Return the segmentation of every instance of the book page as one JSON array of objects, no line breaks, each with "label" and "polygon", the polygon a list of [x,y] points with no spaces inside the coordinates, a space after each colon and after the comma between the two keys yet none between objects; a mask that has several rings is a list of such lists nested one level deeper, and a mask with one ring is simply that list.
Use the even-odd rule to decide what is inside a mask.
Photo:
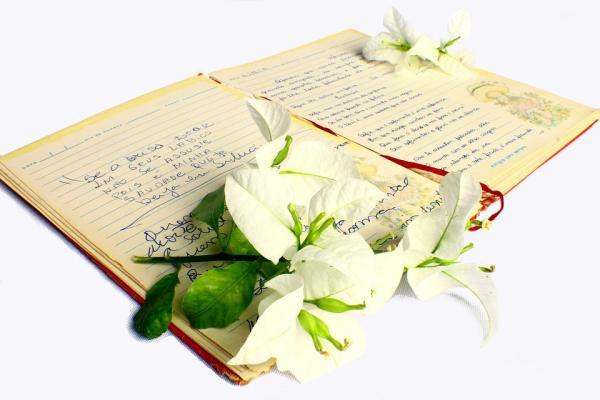
[{"label": "book page", "polygon": [[[206,77],[199,76],[188,79],[114,108],[0,158],[2,179],[55,223],[67,235],[99,258],[106,260],[117,275],[125,280],[140,296],[163,275],[172,271],[169,265],[144,265],[131,263],[131,256],[194,255],[217,251],[216,235],[208,226],[192,220],[190,212],[205,195],[222,185],[227,174],[253,159],[254,153],[265,141],[252,119],[243,98]],[[362,174],[383,190],[386,196],[372,213],[359,221],[346,221],[338,227],[344,232],[360,232],[371,242],[385,236],[397,236],[411,219],[439,206],[437,184],[387,160],[364,148],[319,130],[303,121],[295,120],[289,130],[295,140],[322,140],[354,157]],[[173,321],[180,329],[225,363],[237,351],[256,320],[256,300],[238,322],[225,329],[194,330],[190,328],[176,302]],[[205,270],[222,266],[217,263],[183,264],[177,298]],[[242,367],[231,367],[244,379],[252,377],[253,372]],[[259,282],[256,289],[257,301],[262,295],[264,282]],[[226,214],[221,221],[225,226],[230,223]]]},{"label": "book page", "polygon": [[348,30],[298,48],[252,63],[211,73],[212,77],[230,86],[284,103],[293,113],[312,121],[381,154],[446,170],[467,171],[481,181],[505,192],[532,171],[529,161],[537,166],[595,121],[599,115],[596,110],[514,81],[483,71],[470,78],[454,77],[433,69],[395,74],[393,65],[367,61],[361,55],[362,48],[369,37],[353,30]]}]

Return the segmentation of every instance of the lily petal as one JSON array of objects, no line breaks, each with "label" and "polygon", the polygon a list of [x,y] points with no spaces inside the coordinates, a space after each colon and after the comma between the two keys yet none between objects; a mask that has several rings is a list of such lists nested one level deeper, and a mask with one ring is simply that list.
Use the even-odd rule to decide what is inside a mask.
[{"label": "lily petal", "polygon": [[482,195],[481,185],[471,176],[467,174],[453,173],[449,173],[441,181],[439,190],[443,199],[443,208],[445,212],[446,221],[445,232],[437,247],[433,252],[440,258],[451,259],[458,257],[464,245],[464,234],[467,222],[471,216],[475,213],[479,206],[479,202]]},{"label": "lily petal", "polygon": [[394,42],[395,40],[390,34],[383,32],[370,39],[364,46],[362,51],[365,58],[369,60],[380,61],[384,61],[394,65],[398,64],[404,59],[405,55],[402,51],[383,44],[384,41]]},{"label": "lily petal", "polygon": [[295,264],[295,273],[304,279],[304,293],[305,299],[318,299],[326,297],[333,296],[346,290],[353,285],[352,279],[341,271],[325,262],[314,260],[304,260]]},{"label": "lily petal", "polygon": [[285,136],[280,136],[280,137],[261,146],[255,153],[255,157],[256,163],[259,169],[271,168],[275,158],[278,154],[283,148],[285,144]]},{"label": "lily petal", "polygon": [[451,16],[448,25],[448,32],[449,34],[448,39],[451,40],[459,37],[463,40],[469,37],[471,29],[471,18],[469,13],[464,9],[460,9]]},{"label": "lily petal", "polygon": [[435,65],[448,74],[461,77],[470,77],[475,73],[460,62],[460,60],[451,55],[441,53],[438,49],[438,46],[434,40],[426,35],[422,35],[412,48],[406,53],[405,63],[411,68],[418,68],[421,64],[420,59],[426,60]]},{"label": "lily petal", "polygon": [[282,371],[290,371],[302,384],[334,370],[341,365],[357,358],[364,353],[365,345],[365,338],[362,328],[356,319],[348,315],[329,313],[306,304],[305,308],[313,314],[324,321],[328,326],[332,336],[342,342],[347,339],[349,345],[347,349],[342,351],[338,350],[326,340],[322,340],[323,347],[327,354],[321,354],[315,350],[310,335],[303,330],[299,323],[297,323],[295,342],[290,346],[289,350],[277,358],[277,368]]},{"label": "lily petal", "polygon": [[398,11],[395,7],[390,7],[384,16],[383,25],[397,38],[401,38],[407,41],[411,46],[419,39],[420,35],[417,31],[410,26],[406,20]]},{"label": "lily petal", "polygon": [[445,72],[451,75],[459,77],[472,77],[475,73],[458,59],[455,56],[447,54],[440,54],[435,64],[441,69]]},{"label": "lily petal", "polygon": [[331,292],[327,295],[350,304],[358,304],[369,300],[372,289],[375,272],[373,268],[374,258],[373,252],[368,244],[360,234],[340,235],[326,240],[317,241],[317,245],[307,246],[294,255],[291,261],[291,268],[300,269],[303,264],[317,262],[334,269],[343,274],[346,279],[338,285],[331,285]]},{"label": "lily petal", "polygon": [[248,108],[252,117],[267,141],[273,141],[286,133],[290,125],[291,118],[287,109],[280,104],[272,101],[260,99],[248,99],[247,102]]},{"label": "lily petal", "polygon": [[299,207],[298,214],[302,220],[307,217],[308,209],[312,197],[324,187],[332,183],[329,179],[312,176],[291,174],[284,174],[280,176],[286,180],[293,193],[294,204]]},{"label": "lily petal", "polygon": [[[439,190],[442,197],[443,203],[441,207],[427,214],[417,217],[408,227],[401,244],[404,251],[414,251],[431,254],[443,259],[456,259],[464,247],[464,234],[469,217],[476,212],[481,196],[481,186],[476,180],[467,174],[449,173],[442,179]],[[411,268],[416,265],[406,265]]]},{"label": "lily petal", "polygon": [[310,202],[309,211],[309,220],[313,220],[316,216],[322,212],[326,213],[327,218],[333,217],[338,221],[355,221],[362,218],[374,208],[379,200],[386,195],[374,185],[367,181],[353,178],[341,181],[337,181],[330,185],[326,186],[314,195]]},{"label": "lily petal", "polygon": [[335,149],[328,144],[316,141],[307,141],[294,144],[287,157],[281,165],[280,173],[287,174],[308,175],[333,180],[338,180],[354,178],[359,178],[360,175],[353,159],[343,152]]},{"label": "lily petal", "polygon": [[293,143],[287,157],[281,165],[279,172],[288,182],[293,191],[293,197],[296,205],[308,206],[311,198],[321,189],[336,180],[341,180],[351,178],[359,178],[359,173],[353,160],[343,152],[339,151],[324,143],[313,141]]},{"label": "lily petal", "polygon": [[407,63],[409,67],[415,67],[415,56],[429,61],[435,64],[437,60],[439,53],[437,49],[438,45],[432,38],[426,35],[421,35],[411,48],[407,53],[406,63]]},{"label": "lily petal", "polygon": [[469,264],[456,264],[445,270],[444,273],[456,282],[470,291],[478,298],[485,310],[488,318],[488,328],[483,343],[484,345],[494,334],[496,329],[497,313],[497,302],[495,286],[491,277],[488,273],[481,271],[477,265]]},{"label": "lily petal", "polygon": [[440,56],[435,64],[443,71],[450,75],[462,77],[470,77],[476,74],[458,59],[454,55],[444,54],[440,54]]},{"label": "lily petal", "polygon": [[225,193],[227,207],[236,224],[256,250],[266,258],[276,263],[288,248],[296,245],[296,238],[291,229],[293,222],[286,206],[292,202],[292,191],[278,174],[270,170],[261,170],[247,169],[236,171],[226,178]]},{"label": "lily petal", "polygon": [[405,254],[407,263],[406,267],[414,267],[432,256],[433,251],[443,234],[448,221],[444,211],[441,207],[429,213],[419,216],[408,225],[406,232],[399,246]]},{"label": "lily petal", "polygon": [[407,274],[407,279],[410,286],[417,297],[421,300],[428,300],[446,291],[446,290],[460,286],[456,281],[442,273],[447,267],[428,267],[424,268],[409,268]]},{"label": "lily petal", "polygon": [[262,312],[257,322],[254,326],[250,334],[239,351],[228,363],[232,365],[257,364],[264,362],[283,352],[295,341],[296,320],[303,303],[303,279],[293,274],[283,274],[268,282],[272,288],[277,288],[275,294],[278,298],[270,294],[265,300],[269,303],[267,307],[260,307]]},{"label": "lily petal", "polygon": [[424,300],[432,298],[449,289],[459,287],[463,287],[469,290],[476,296],[483,306],[486,312],[488,319],[488,328],[487,333],[484,339],[484,344],[494,334],[496,325],[497,304],[495,287],[491,278],[488,274],[480,270],[479,267],[473,264],[454,264],[448,266],[425,268],[415,268],[409,269],[407,277],[410,285],[415,294],[419,299]]},{"label": "lily petal", "polygon": [[404,261],[397,255],[400,253],[390,252],[386,252],[374,255],[374,266],[371,296],[367,301],[367,310],[369,313],[378,311],[385,305],[394,294],[402,278],[404,271]]}]

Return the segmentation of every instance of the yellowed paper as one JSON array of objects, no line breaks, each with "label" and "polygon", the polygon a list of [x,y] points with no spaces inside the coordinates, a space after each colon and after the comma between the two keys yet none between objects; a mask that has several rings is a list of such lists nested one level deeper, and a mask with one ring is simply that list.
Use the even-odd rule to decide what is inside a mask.
[{"label": "yellowed paper", "polygon": [[351,29],[300,47],[256,62],[211,73],[212,77],[230,86],[283,103],[295,114],[329,128],[339,134],[376,152],[405,160],[451,171],[467,171],[480,180],[502,191],[506,192],[598,118],[598,111],[526,85],[481,70],[473,77],[454,77],[434,69],[396,74],[392,65],[366,61],[360,51],[369,37]]},{"label": "yellowed paper", "polygon": [[[131,256],[193,255],[215,251],[217,243],[214,232],[204,224],[192,221],[190,212],[203,196],[222,185],[227,174],[253,159],[254,153],[264,140],[249,114],[241,96],[205,77],[193,77],[105,112],[0,158],[0,173],[3,180],[54,223],[68,236],[110,269],[140,295],[162,276],[172,270],[170,266],[133,264]],[[394,237],[413,218],[438,206],[437,184],[411,171],[390,162],[365,148],[323,132],[300,120],[294,120],[289,131],[296,140],[322,140],[355,158],[363,175],[382,189],[386,197],[371,214],[358,221],[347,221],[338,227],[345,232],[359,232],[373,242],[382,237]],[[194,330],[190,327],[177,306],[173,321],[184,332],[224,363],[238,350],[256,319],[256,307],[251,307],[238,322],[225,329]],[[185,264],[180,273],[179,297],[191,282],[208,268],[220,266],[213,264]],[[269,365],[252,368],[232,367],[243,379],[250,379]],[[262,294],[264,281],[256,287],[257,300]],[[222,224],[229,224],[226,215]]]}]

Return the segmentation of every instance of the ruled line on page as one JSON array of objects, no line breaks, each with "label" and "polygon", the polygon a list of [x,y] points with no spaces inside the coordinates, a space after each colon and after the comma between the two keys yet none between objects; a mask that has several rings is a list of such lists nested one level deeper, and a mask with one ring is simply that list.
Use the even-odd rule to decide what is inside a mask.
[{"label": "ruled line on page", "polygon": [[[176,120],[179,121],[165,129],[169,129],[172,127],[184,122],[185,120],[179,120],[182,116],[196,111],[196,109],[192,109],[179,114],[171,115],[171,113],[164,116],[159,116],[155,119],[163,118],[166,116],[170,116],[170,118],[154,123],[152,129],[164,123]],[[118,139],[111,143],[105,148],[110,152],[106,154],[127,148],[128,145],[118,149],[114,149],[110,146],[123,142],[123,138],[116,138]],[[39,179],[43,179],[51,174],[61,170],[61,169],[81,161],[79,159],[72,162],[39,178]],[[145,130],[141,130],[131,135],[128,135],[127,139],[130,139],[136,136],[148,132]],[[138,143],[147,139],[154,135],[150,135],[138,139],[131,143]],[[173,111],[177,111],[183,108],[196,105],[197,107],[200,106],[193,103],[189,103]],[[81,166],[80,168],[66,172],[69,176],[82,168]],[[92,150],[87,156],[95,154],[93,147],[97,146],[90,146],[89,150]],[[107,155],[101,155],[101,156],[91,161],[94,162],[100,160]],[[103,166],[110,164],[112,162],[116,161],[116,159],[102,165]],[[163,131],[159,130],[153,134],[155,135]],[[121,133],[122,134],[130,131],[132,129],[129,129]],[[195,118],[193,115],[186,120],[188,120]],[[226,97],[220,100],[222,101],[226,101]],[[139,126],[134,127],[139,129]],[[202,100],[201,98],[196,101]]]},{"label": "ruled line on page", "polygon": [[[160,117],[161,116],[157,116],[157,117],[147,120],[142,123],[119,132],[120,136],[125,133],[132,129],[135,129],[142,125],[149,123]],[[103,143],[104,141],[112,139],[112,137],[108,136],[91,143],[87,149],[95,147],[99,144]],[[80,154],[78,153],[69,153],[62,158],[55,161],[62,161],[68,158],[74,157]],[[48,166],[44,166],[37,170],[31,170],[32,174],[36,174],[40,172],[45,170]],[[198,95],[206,93],[211,91],[215,89],[214,87],[209,88],[209,89],[196,93]],[[85,142],[80,142],[69,148],[71,148],[87,143]],[[106,131],[113,131],[115,128],[105,128]],[[119,122],[119,124],[125,124],[128,122]],[[133,119],[135,120],[139,120],[140,116]],[[180,107],[182,108],[188,106],[189,104]],[[201,99],[197,100],[201,102]]]},{"label": "ruled line on page", "polygon": [[[180,121],[178,123],[171,125],[168,129],[173,129],[180,124],[199,118],[197,116],[193,116]],[[122,156],[114,159],[95,168],[96,169],[105,167],[115,163],[119,159],[124,157]],[[162,140],[173,136],[173,132],[169,132],[169,133],[156,139],[155,141]],[[236,118],[230,118],[229,121],[238,121],[232,123],[231,126],[243,121],[243,117],[242,119]],[[180,131],[193,128],[196,125],[200,125],[197,123],[191,124],[183,128],[179,129]],[[91,169],[86,171],[86,173],[77,176],[81,180],[86,174],[90,174],[95,169]],[[148,142],[142,146],[134,149],[138,151],[147,146],[148,146]],[[170,144],[176,142],[175,138],[170,142],[166,144]],[[126,153],[137,153],[133,149]],[[119,149],[119,150],[123,150],[129,148],[126,146]],[[226,111],[231,111],[238,108],[236,107],[229,110],[223,110]],[[99,158],[92,161],[98,161],[104,157]],[[163,133],[166,129],[159,131]],[[63,194],[58,197],[61,197],[67,194]],[[82,182],[82,187],[86,183]],[[212,116],[207,116],[208,119]]]}]

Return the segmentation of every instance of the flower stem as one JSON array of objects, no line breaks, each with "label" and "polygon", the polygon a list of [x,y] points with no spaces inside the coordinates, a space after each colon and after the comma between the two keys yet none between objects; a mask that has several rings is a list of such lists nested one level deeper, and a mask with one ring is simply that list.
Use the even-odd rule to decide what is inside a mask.
[{"label": "flower stem", "polygon": [[301,241],[300,237],[302,233],[303,229],[303,226],[297,213],[297,210],[295,205],[291,203],[289,204],[288,205],[288,210],[290,213],[292,217],[294,224],[293,232],[296,237],[297,245],[299,249],[301,245]]},{"label": "flower stem", "polygon": [[[302,248],[312,244],[317,240],[328,227],[333,225],[336,222],[332,216],[321,223],[326,214],[322,212],[310,223],[309,227],[309,231],[307,236],[300,246]],[[322,225],[318,226],[319,222]]]}]

